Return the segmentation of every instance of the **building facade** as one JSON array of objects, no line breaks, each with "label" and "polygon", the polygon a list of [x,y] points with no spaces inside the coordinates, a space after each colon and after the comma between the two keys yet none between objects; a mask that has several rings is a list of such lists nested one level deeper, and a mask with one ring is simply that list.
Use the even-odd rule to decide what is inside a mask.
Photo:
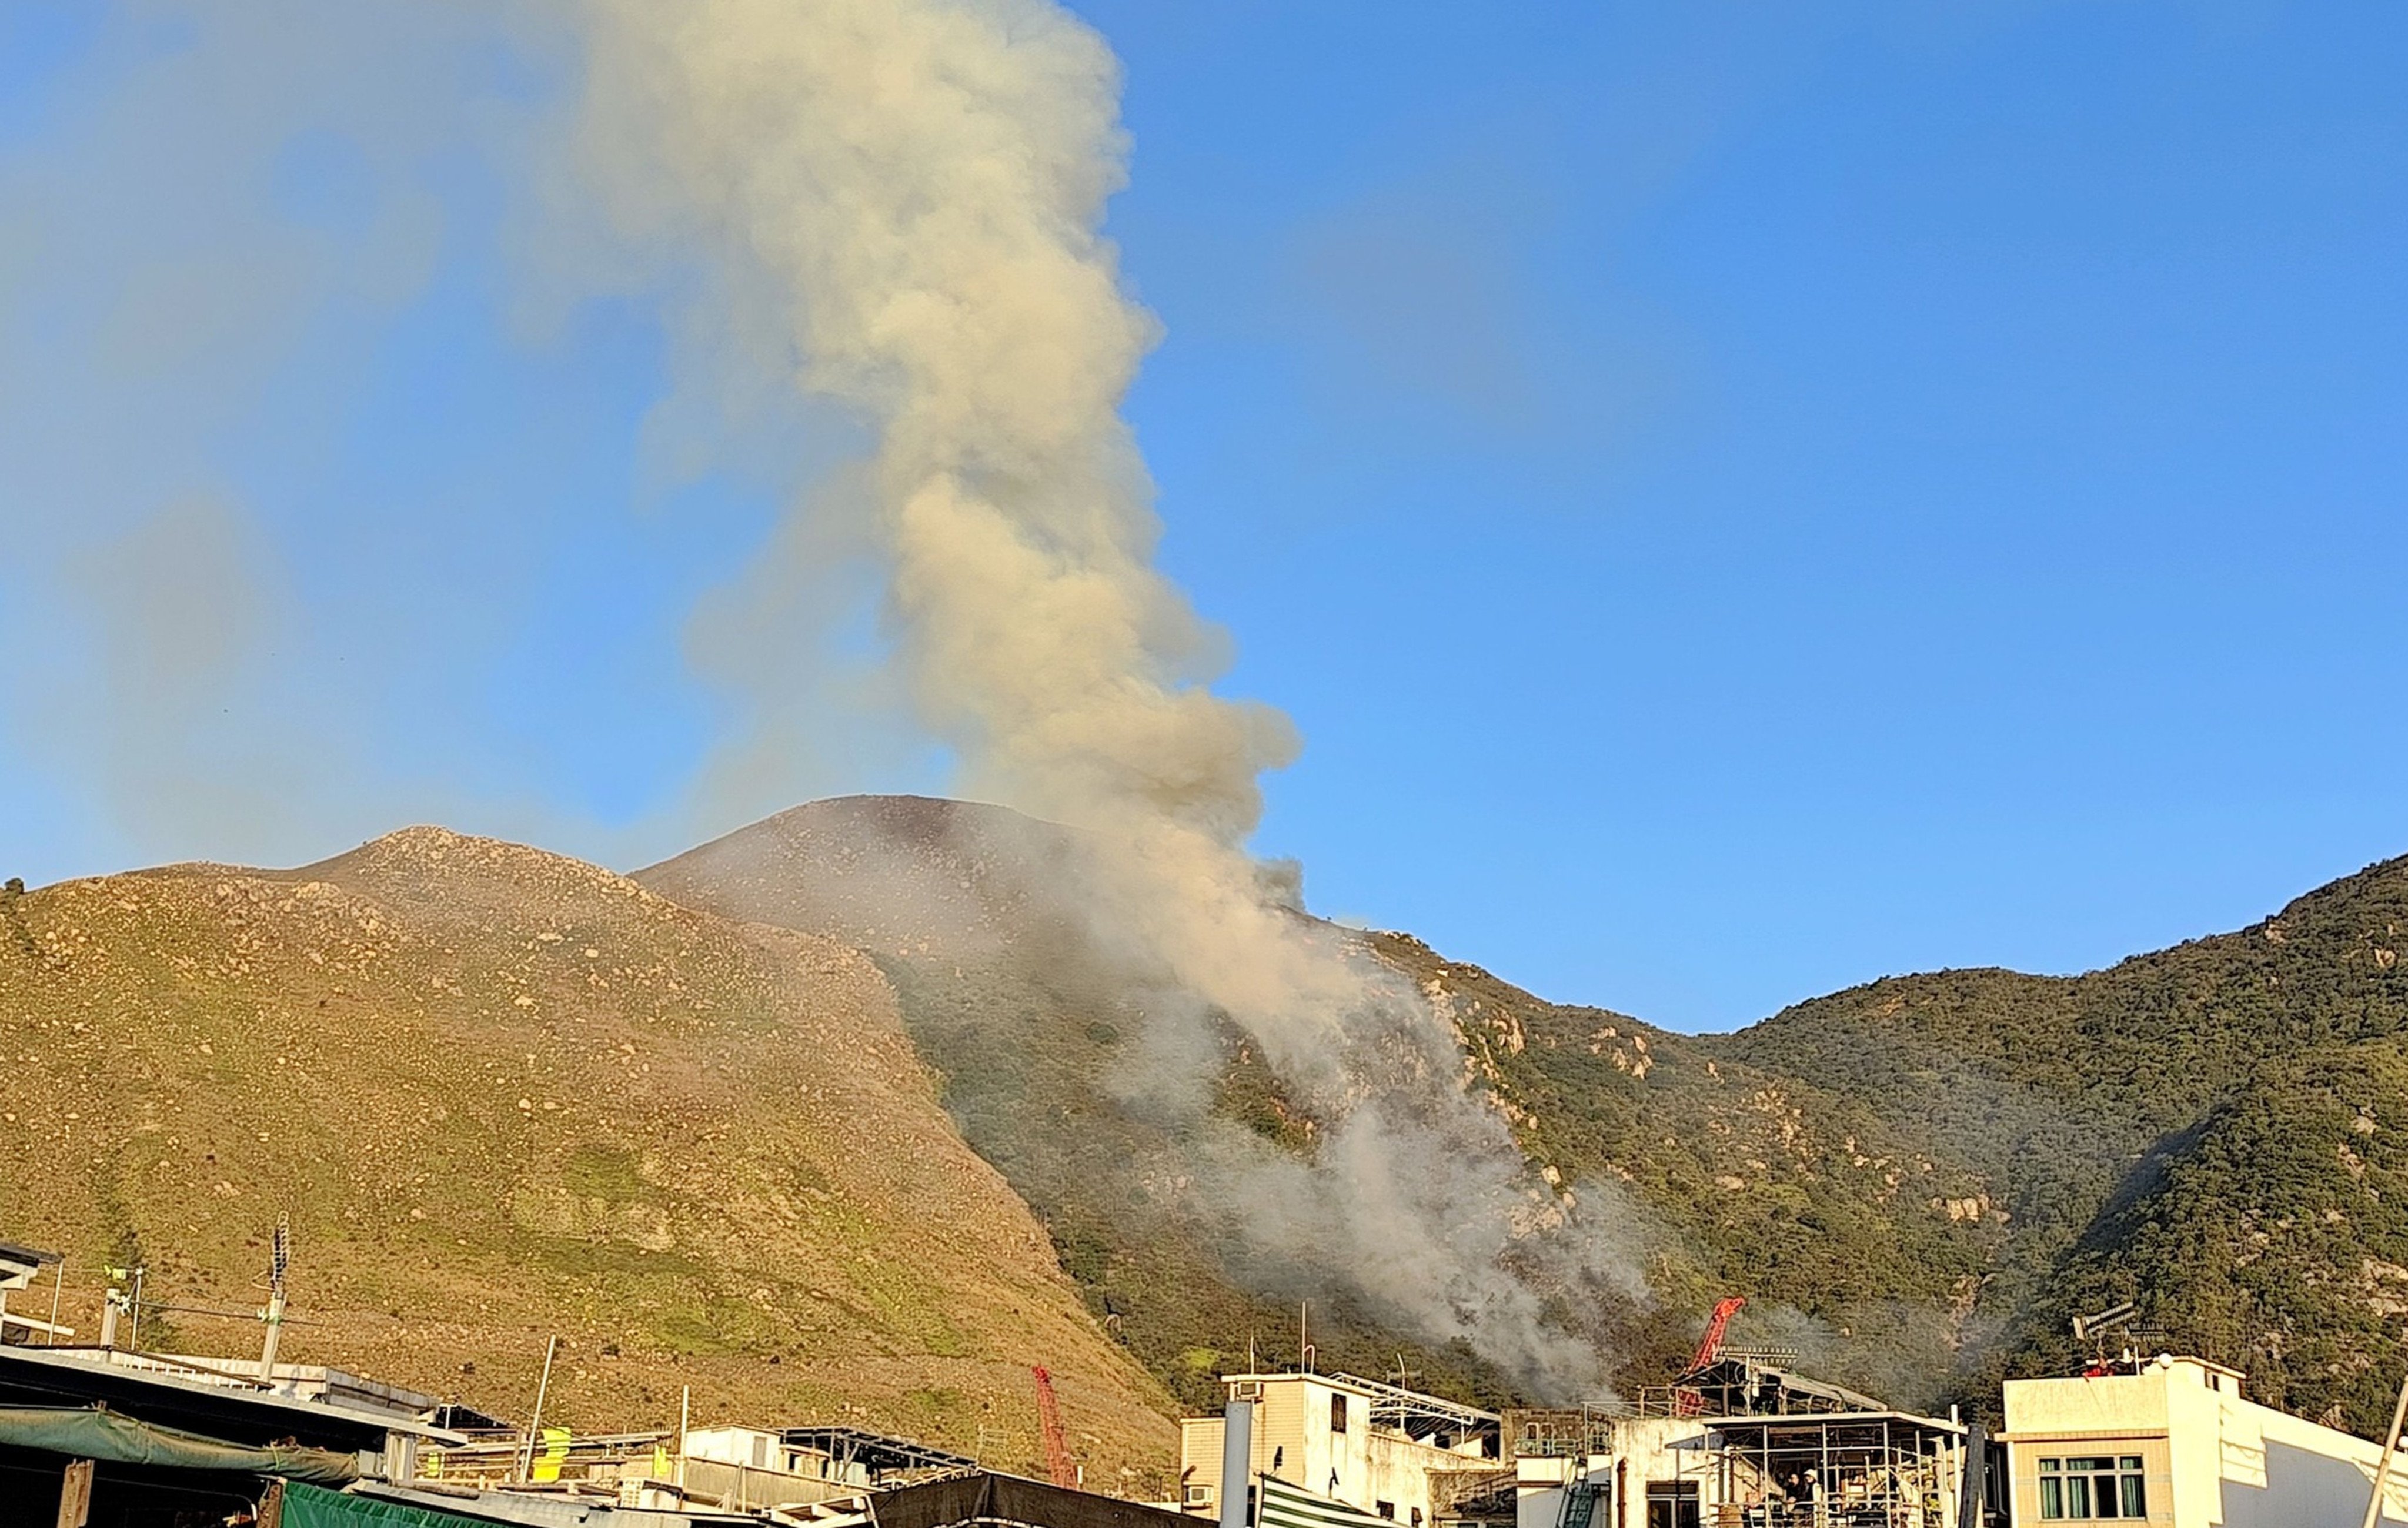
[{"label": "building facade", "polygon": [[[2012,1520],[2016,1528],[2111,1520],[2192,1528],[2360,1528],[2382,1449],[2372,1442],[2252,1402],[2243,1397],[2241,1373],[2198,1358],[2162,1355],[2110,1372],[2080,1377],[2007,1381],[2003,1390]],[[2394,1464],[2381,1521],[2408,1528],[2408,1483]]]},{"label": "building facade", "polygon": [[[1413,1528],[1471,1521],[1462,1510],[1483,1486],[1500,1487],[1509,1479],[1509,1465],[1501,1457],[1499,1415],[1352,1376],[1293,1373],[1232,1375],[1224,1378],[1230,1399],[1254,1406],[1249,1477],[1281,1480],[1312,1495]],[[1218,1518],[1225,1426],[1223,1417],[1188,1418],[1182,1423],[1182,1508],[1191,1514]]]}]

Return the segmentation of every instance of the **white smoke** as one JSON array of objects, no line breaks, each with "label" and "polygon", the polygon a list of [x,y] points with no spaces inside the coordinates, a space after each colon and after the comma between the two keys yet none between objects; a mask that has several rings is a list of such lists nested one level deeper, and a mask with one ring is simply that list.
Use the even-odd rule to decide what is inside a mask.
[{"label": "white smoke", "polygon": [[[1559,1205],[1527,1181],[1500,1121],[1462,1088],[1455,1038],[1411,988],[1297,912],[1293,879],[1245,852],[1262,810],[1259,778],[1297,746],[1283,717],[1211,693],[1227,646],[1156,569],[1153,489],[1120,406],[1157,326],[1124,292],[1101,217],[1125,169],[1116,60],[1096,33],[1048,0],[523,0],[317,7],[265,0],[126,0],[34,149],[0,144],[0,446],[11,470],[0,507],[0,588],[19,647],[0,678],[0,730],[119,828],[132,856],[308,859],[407,821],[433,818],[624,862],[664,852],[805,793],[859,783],[866,678],[832,673],[815,635],[867,565],[883,587],[895,670],[919,724],[953,749],[961,791],[1089,830],[1084,905],[1104,944],[1184,997],[1153,1006],[1166,1075],[1131,1083],[1196,1091],[1226,1015],[1328,1127],[1309,1164],[1233,1140],[1215,1193],[1238,1224],[1442,1341],[1460,1336],[1560,1389],[1590,1360],[1549,1336],[1539,1295],[1505,1266]],[[501,481],[458,500],[427,485],[357,504],[322,472],[254,493],[255,459],[313,460],[356,398],[326,358],[369,355],[478,238],[477,196],[448,179],[469,161],[497,192],[495,284],[509,289],[529,350],[597,293],[671,308],[675,391],[648,421],[642,471],[818,483],[750,570],[694,621],[695,666],[751,693],[756,725],[713,759],[687,801],[607,824],[522,773],[475,706],[546,549],[596,530],[583,501],[538,507]],[[328,207],[284,205],[322,181]]]},{"label": "white smoke", "polygon": [[1560,1392],[1595,1380],[1596,1356],[1545,1329],[1539,1296],[1500,1265],[1531,1214],[1532,1192],[1502,1122],[1461,1084],[1454,1038],[1409,987],[1302,919],[1244,847],[1262,812],[1259,775],[1290,760],[1297,743],[1284,717],[1210,691],[1223,646],[1156,568],[1153,489],[1120,407],[1156,325],[1124,292],[1101,220],[1125,164],[1115,60],[1098,36],[1048,0],[738,0],[675,6],[613,0],[576,13],[591,25],[580,164],[623,230],[677,251],[701,241],[720,273],[690,321],[701,334],[747,336],[727,365],[749,370],[782,351],[793,387],[852,410],[875,442],[866,473],[837,497],[806,499],[798,517],[863,512],[889,565],[896,657],[922,721],[958,750],[964,791],[1086,830],[1096,924],[1201,1004],[1171,1005],[1155,1021],[1188,1025],[1147,1052],[1188,1055],[1213,1009],[1236,1021],[1333,1127],[1312,1164],[1229,1161],[1220,1193],[1254,1235],[1287,1248],[1320,1245],[1325,1262],[1433,1339],[1467,1338],[1518,1373]]}]

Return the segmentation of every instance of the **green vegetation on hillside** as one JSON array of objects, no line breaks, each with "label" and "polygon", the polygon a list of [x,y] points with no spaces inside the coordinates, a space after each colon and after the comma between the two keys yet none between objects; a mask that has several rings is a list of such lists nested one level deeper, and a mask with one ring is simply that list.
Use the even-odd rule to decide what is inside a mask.
[{"label": "green vegetation on hillside", "polygon": [[[1535,1171],[1564,1186],[1641,1268],[1652,1300],[1566,1317],[1612,1344],[1623,1385],[1657,1381],[1684,1351],[1705,1306],[1726,1292],[1751,1296],[1739,1336],[1796,1344],[1808,1366],[1907,1404],[1994,1406],[1998,1378],[2070,1363],[2063,1321],[2080,1307],[2135,1296],[2166,1340],[2251,1369],[2258,1393],[2370,1428],[2408,1351],[2399,1345],[2408,1248],[2387,1209],[2389,1093],[2408,987],[2398,959],[2408,921],[2408,862],[2390,862],[2309,894],[2263,923],[2070,979],[1972,970],[1896,978],[1802,1004],[1733,1036],[1681,1036],[1602,1009],[1548,1004],[1398,935],[1370,940],[1446,1016]],[[1186,1165],[1181,1144],[1142,1123],[1109,1087],[1130,1001],[1040,893],[1065,864],[1054,831],[994,807],[862,797],[799,808],[645,873],[652,884],[701,906],[841,937],[879,951],[963,1133],[1039,1209],[1094,1308],[1183,1400],[1203,1400],[1207,1358],[1241,1331],[1285,1332],[1277,1271],[1241,1266],[1148,1189]],[[1216,1105],[1222,1116],[1304,1150],[1276,1089],[1231,1057]],[[1502,1388],[1471,1354],[1407,1354],[1440,1388],[1493,1398]],[[1371,1352],[1410,1346],[1359,1312],[1337,1344]],[[2243,1260],[2218,1251],[2272,1237]]]},{"label": "green vegetation on hillside", "polygon": [[[1383,1313],[1346,1302],[1341,1280],[1248,1257],[1248,1237],[1179,1186],[1212,1169],[1194,1120],[1164,1120],[1125,1096],[1144,988],[1097,952],[1068,901],[1047,896],[1048,878],[1067,873],[1057,831],[987,807],[858,797],[797,808],[638,877],[692,905],[846,939],[875,950],[899,993],[904,1020],[965,1135],[1039,1211],[1092,1307],[1186,1404],[1210,1404],[1213,1372],[1238,1364],[1250,1338],[1268,1360],[1292,1361],[1297,1300],[1315,1300],[1314,1338],[1323,1365],[1382,1373],[1400,1363],[1441,1392],[1493,1404],[1514,1398],[1504,1377],[1458,1346],[1434,1349]],[[1553,1007],[1400,936],[1373,936],[1371,950],[1418,984],[1455,1029],[1533,1167],[1570,1189],[1584,1222],[1607,1228],[1608,1255],[1635,1266],[1652,1296],[1631,1301],[1611,1288],[1558,1292],[1558,1318],[1609,1354],[1621,1388],[1660,1382],[1694,1343],[1698,1317],[1725,1292],[1751,1294],[1758,1331],[1809,1346],[1824,1371],[1916,1399],[1936,1398],[1957,1362],[1964,1324],[2000,1230],[1978,1178],[1916,1150],[1870,1110],[1780,1075],[1707,1055],[1698,1043],[1601,1010]],[[1302,1153],[1311,1134],[1233,1031],[1226,1035],[1211,1115]]]},{"label": "green vegetation on hillside", "polygon": [[[1718,1053],[1802,1078],[1881,1113],[1986,1182],[2010,1217],[1982,1309],[2003,1335],[1963,1379],[1971,1399],[2005,1372],[2038,1372],[2071,1358],[2064,1321],[2086,1303],[2135,1297],[2164,1340],[2249,1369],[2258,1394],[2337,1415],[2361,1432],[2385,1425],[2384,1381],[2358,1380],[2298,1353],[2336,1340],[2356,1345],[2373,1370],[2396,1376],[2407,1358],[2396,1315],[2360,1264],[2408,1264],[2408,1245],[2379,1204],[2348,1208],[2358,1186],[2337,1147],[2354,1137],[2326,1128],[2338,1078],[2363,1089],[2396,1075],[2393,1040],[2408,1019],[2408,977],[2399,956],[2408,932],[2408,861],[2393,860],[2306,894],[2266,921],[2066,979],[1973,970],[1893,978],[1813,1001],[1709,1046]],[[2274,1227],[2281,1248],[2235,1264],[2234,1252]]]},{"label": "green vegetation on hillside", "polygon": [[[1078,1446],[1096,1464],[1149,1468],[1168,1454],[1169,1407],[1210,1405],[1220,1371],[1294,1362],[1297,1302],[1311,1298],[1319,1362],[1494,1405],[1515,1397],[1502,1372],[1462,1346],[1416,1342],[1396,1314],[1347,1296],[1330,1256],[1266,1253],[1217,1175],[1232,1161],[1289,1163],[1320,1150],[1320,1127],[1233,1027],[1179,1066],[1153,1055],[1148,1005],[1185,1000],[1104,947],[1079,909],[1065,832],[987,807],[874,797],[802,807],[643,874],[651,888],[535,851],[421,829],[299,873],[192,866],[0,894],[0,1151],[43,1168],[0,1188],[0,1233],[66,1245],[80,1269],[140,1257],[161,1293],[239,1307],[278,1209],[295,1217],[310,1351],[507,1411],[521,1407],[547,1330],[572,1338],[564,1415],[641,1415],[690,1379],[706,1415],[853,1416],[1025,1464],[1035,1454],[1025,1364],[1060,1376]],[[2069,1316],[2133,1297],[2151,1341],[2243,1367],[2259,1397],[2365,1431],[2383,1424],[2408,1317],[2408,860],[2312,892],[2264,922],[2067,979],[1974,970],[1893,978],[1799,1005],[1735,1035],[1681,1036],[1604,1009],[1549,1004],[1399,935],[1360,936],[1454,1027],[1470,1082],[1521,1148],[1539,1215],[1516,1256],[1564,1327],[1602,1344],[1624,1388],[1661,1381],[1718,1295],[1750,1296],[1736,1338],[1796,1345],[1806,1367],[1907,1405],[1994,1404],[1998,1378],[2070,1364]],[[1546,1255],[1573,1236],[1632,1278],[1571,1282]],[[194,1317],[178,1340],[241,1346]]]}]

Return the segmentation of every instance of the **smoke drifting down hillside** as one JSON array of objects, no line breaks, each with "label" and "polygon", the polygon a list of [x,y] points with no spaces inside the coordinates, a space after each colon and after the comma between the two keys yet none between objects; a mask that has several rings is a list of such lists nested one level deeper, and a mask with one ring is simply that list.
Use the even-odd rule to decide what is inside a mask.
[{"label": "smoke drifting down hillside", "polygon": [[1543,1320],[1541,1296],[1507,1264],[1532,1257],[1520,1234],[1563,1217],[1563,1205],[1531,1186],[1504,1124],[1465,1083],[1455,1037],[1410,986],[1298,915],[1293,883],[1244,851],[1261,813],[1260,774],[1293,758],[1297,739],[1279,713],[1211,693],[1221,643],[1152,563],[1158,533],[1147,473],[1119,407],[1155,326],[1124,293],[1100,219],[1125,171],[1115,60],[1094,32],[1044,0],[824,0],[666,7],[614,0],[573,13],[590,29],[581,161],[625,234],[720,273],[686,321],[697,336],[752,336],[747,345],[691,346],[748,375],[767,350],[788,358],[793,387],[845,407],[875,442],[866,463],[793,507],[798,523],[850,516],[886,563],[896,662],[921,722],[956,750],[965,791],[1081,829],[1082,908],[1093,935],[1130,972],[1154,974],[1138,1086],[1166,1107],[1192,1107],[1211,1066],[1222,1015],[1251,1037],[1326,1132],[1310,1164],[1233,1142],[1213,1190],[1265,1246],[1339,1274],[1434,1339],[1466,1338],[1534,1386],[1563,1392],[1593,1382],[1597,1359]]}]

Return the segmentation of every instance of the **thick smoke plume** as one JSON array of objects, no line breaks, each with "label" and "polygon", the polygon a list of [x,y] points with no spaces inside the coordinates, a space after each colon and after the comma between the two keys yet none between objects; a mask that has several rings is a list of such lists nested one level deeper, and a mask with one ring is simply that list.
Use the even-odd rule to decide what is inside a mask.
[{"label": "thick smoke plume", "polygon": [[748,0],[671,7],[616,0],[592,10],[582,160],[624,229],[674,246],[702,229],[724,310],[695,316],[711,334],[749,336],[738,364],[756,364],[765,342],[789,355],[794,386],[854,412],[876,444],[861,476],[796,507],[799,515],[864,511],[891,570],[891,627],[917,714],[958,751],[964,791],[1085,830],[1096,930],[1195,1001],[1160,1007],[1148,1054],[1197,1063],[1214,1015],[1231,1018],[1333,1127],[1312,1165],[1231,1160],[1222,1193],[1254,1236],[1315,1250],[1383,1308],[1440,1341],[1463,1337],[1534,1384],[1565,1391],[1595,1379],[1595,1356],[1544,1327],[1539,1295],[1500,1264],[1533,1215],[1533,1194],[1500,1121],[1463,1085],[1455,1040],[1415,992],[1298,915],[1292,895],[1243,849],[1261,814],[1260,773],[1289,761],[1297,743],[1283,717],[1210,692],[1219,643],[1155,567],[1152,486],[1120,407],[1155,327],[1123,291],[1101,216],[1125,170],[1114,59],[1095,33],[1046,0]]},{"label": "thick smoke plume", "polygon": [[[430,0],[331,7],[253,0],[123,0],[0,147],[0,593],[16,646],[0,673],[0,770],[32,761],[62,802],[22,824],[12,852],[32,855],[77,811],[106,822],[122,856],[308,860],[408,821],[435,820],[634,864],[801,797],[858,785],[888,707],[878,677],[867,707],[814,640],[867,561],[884,593],[894,672],[918,726],[951,745],[959,790],[1084,830],[1078,912],[1143,997],[1151,1026],[1117,1087],[1129,1102],[1195,1122],[1234,1023],[1323,1129],[1309,1163],[1238,1131],[1214,1139],[1209,1196],[1267,1262],[1338,1282],[1438,1342],[1462,1337],[1545,1389],[1586,1385],[1595,1357],[1554,1333],[1537,1289],[1609,1261],[1568,1252],[1561,1199],[1529,1181],[1500,1121],[1465,1084],[1456,1039],[1419,993],[1300,909],[1293,878],[1249,857],[1263,775],[1297,749],[1283,717],[1211,693],[1226,645],[1156,569],[1153,490],[1120,405],[1157,327],[1125,293],[1100,219],[1125,169],[1116,62],[1096,34],[1047,0]],[[696,614],[686,671],[614,625],[550,632],[530,604],[573,547],[617,566],[710,528],[640,513],[580,470],[624,447],[624,421],[574,398],[577,368],[616,353],[574,338],[597,296],[668,315],[672,393],[647,418],[625,498],[714,474],[753,489],[813,480],[767,552]],[[658,765],[658,794],[610,807],[617,781],[563,788],[593,754],[656,750],[695,678],[743,685],[755,713],[677,800],[681,761]],[[474,292],[469,321],[437,322],[447,355],[462,331],[517,326],[424,387],[497,438],[367,429],[393,409],[372,358],[432,347],[426,319]],[[638,650],[552,711],[551,647],[582,664],[618,641]],[[450,397],[508,363],[491,394]]]}]

